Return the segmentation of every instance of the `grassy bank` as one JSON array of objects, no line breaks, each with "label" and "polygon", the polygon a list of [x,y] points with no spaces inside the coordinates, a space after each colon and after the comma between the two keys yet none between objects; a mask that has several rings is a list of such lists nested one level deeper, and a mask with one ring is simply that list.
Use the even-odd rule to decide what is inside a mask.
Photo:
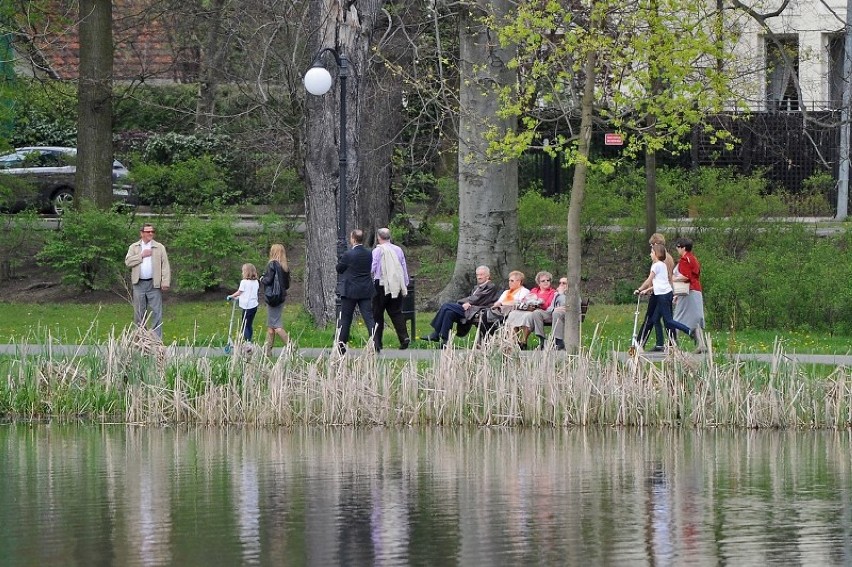
[{"label": "grassy bank", "polygon": [[[45,343],[49,341],[64,344],[99,344],[122,332],[132,319],[132,307],[127,303],[93,305],[71,304],[29,304],[0,302],[0,344],[17,343]],[[710,331],[717,350],[727,352],[772,353],[777,340],[787,352],[825,354],[848,354],[852,337],[806,331],[737,330]],[[182,346],[224,346],[227,342],[227,333],[231,306],[224,301],[168,303],[165,308],[164,343]],[[592,305],[583,328],[584,343],[587,348],[594,342],[608,350],[626,351],[631,337],[636,303],[629,305]],[[326,347],[332,344],[333,328],[317,329],[310,318],[298,304],[285,307],[284,326],[300,347]],[[416,321],[417,335],[427,335],[433,312],[419,312]],[[361,344],[368,337],[362,321],[357,318],[353,334],[353,344]],[[255,322],[255,335],[260,341],[265,330],[265,309],[261,307]],[[395,334],[387,321],[384,346],[391,349],[398,346]],[[469,347],[472,337],[455,341],[458,347]],[[415,347],[427,347],[425,343],[415,343]],[[640,318],[644,315],[645,304],[641,306]]]},{"label": "grassy bank", "polygon": [[368,352],[361,356],[302,358],[293,350],[285,350],[279,358],[269,360],[259,352],[229,357],[196,358],[153,346],[140,337],[126,334],[107,342],[101,352],[59,358],[44,354],[0,358],[0,415],[7,419],[53,418],[153,424],[196,423],[200,424],[408,426],[661,426],[775,428],[848,427],[852,422],[852,381],[846,368],[835,369],[817,379],[788,361],[779,348],[771,364],[728,362],[713,356],[700,360],[678,354],[658,364],[632,360],[624,364],[595,349],[575,358],[548,350],[532,357],[496,340],[482,349],[444,350],[433,363],[381,359]]}]

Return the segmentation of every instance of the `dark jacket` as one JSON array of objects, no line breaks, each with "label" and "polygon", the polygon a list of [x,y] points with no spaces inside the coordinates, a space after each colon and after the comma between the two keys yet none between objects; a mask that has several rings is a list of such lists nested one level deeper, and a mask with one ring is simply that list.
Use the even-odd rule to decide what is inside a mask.
[{"label": "dark jacket", "polygon": [[494,304],[499,297],[501,292],[491,280],[484,283],[476,285],[469,296],[458,300],[458,304],[470,303],[471,307],[466,310],[465,315],[465,321],[470,322],[481,309],[487,308]]},{"label": "dark jacket", "polygon": [[340,291],[342,297],[353,299],[370,299],[376,294],[371,273],[372,261],[372,253],[362,245],[356,245],[342,255],[336,267],[337,274],[341,274]]}]

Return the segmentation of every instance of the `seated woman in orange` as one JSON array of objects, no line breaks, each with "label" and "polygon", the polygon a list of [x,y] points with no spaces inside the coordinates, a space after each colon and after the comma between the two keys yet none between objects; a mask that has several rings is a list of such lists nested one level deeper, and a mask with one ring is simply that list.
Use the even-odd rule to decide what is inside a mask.
[{"label": "seated woman in orange", "polygon": [[503,292],[487,313],[487,329],[489,334],[495,329],[497,325],[501,324],[504,320],[529,293],[529,289],[523,286],[525,275],[519,271],[513,271],[509,273],[508,284],[508,289]]},{"label": "seated woman in orange", "polygon": [[517,333],[519,345],[522,350],[526,350],[528,337],[531,333],[534,322],[534,315],[537,310],[548,310],[553,302],[557,294],[556,289],[552,287],[552,273],[545,271],[539,271],[536,276],[536,285],[520,303],[517,309],[510,312],[506,319],[506,326],[510,328],[513,333]]}]

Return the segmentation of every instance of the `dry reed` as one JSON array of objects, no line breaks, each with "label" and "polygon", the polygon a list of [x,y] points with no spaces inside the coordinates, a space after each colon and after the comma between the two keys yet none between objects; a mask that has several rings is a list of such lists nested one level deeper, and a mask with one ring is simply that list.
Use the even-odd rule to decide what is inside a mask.
[{"label": "dry reed", "polygon": [[9,418],[68,417],[155,424],[195,423],[276,425],[503,426],[563,427],[581,425],[770,428],[840,428],[852,425],[852,386],[847,368],[838,367],[828,377],[814,378],[776,347],[771,364],[763,364],[712,356],[698,358],[675,351],[663,361],[652,362],[641,357],[630,359],[601,351],[571,356],[552,350],[520,353],[508,338],[496,337],[475,350],[444,349],[431,361],[383,359],[368,350],[359,356],[330,354],[306,360],[291,346],[275,359],[268,359],[258,350],[249,354],[237,348],[232,356],[203,358],[160,345],[152,337],[130,332],[92,350],[59,355],[47,347],[40,352],[8,357],[2,366],[7,377],[0,386],[0,414]]}]

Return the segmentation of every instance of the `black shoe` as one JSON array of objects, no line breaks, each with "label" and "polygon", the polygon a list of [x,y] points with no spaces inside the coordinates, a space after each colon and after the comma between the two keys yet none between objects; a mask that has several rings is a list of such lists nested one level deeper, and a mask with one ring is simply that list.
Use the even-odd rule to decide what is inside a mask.
[{"label": "black shoe", "polygon": [[347,350],[346,346],[342,343],[338,343],[337,347],[340,355],[345,355]]},{"label": "black shoe", "polygon": [[405,350],[409,348],[411,342],[411,338],[406,337],[401,343],[399,348],[401,349],[399,350]]},{"label": "black shoe", "polygon": [[563,339],[555,339],[555,342],[556,350],[565,350],[565,344]]},{"label": "black shoe", "polygon": [[437,342],[441,339],[436,335],[428,335],[426,336],[422,336],[421,335],[420,340],[428,342]]},{"label": "black shoe", "polygon": [[665,346],[655,345],[651,351],[652,352],[664,352],[665,350]]}]

